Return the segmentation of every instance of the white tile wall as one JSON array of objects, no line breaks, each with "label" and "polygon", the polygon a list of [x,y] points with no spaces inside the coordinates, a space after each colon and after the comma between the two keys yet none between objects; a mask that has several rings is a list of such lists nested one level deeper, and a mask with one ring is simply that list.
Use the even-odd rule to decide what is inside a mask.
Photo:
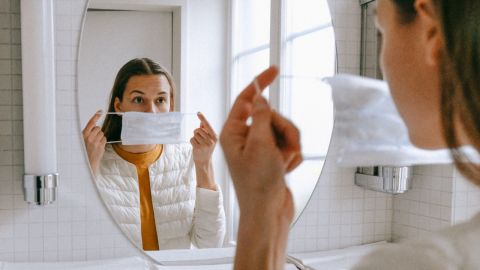
[{"label": "white tile wall", "polygon": [[453,173],[453,183],[452,187],[453,191],[452,206],[452,224],[457,224],[467,220],[472,217],[480,211],[480,188],[467,180],[455,169]]},{"label": "white tile wall", "polygon": [[454,181],[453,177],[453,165],[431,165],[429,166],[420,166],[414,167],[414,177],[411,190],[403,194],[394,196],[393,203],[393,240],[396,241],[402,238],[414,238],[426,236],[432,232],[448,226],[452,224],[453,202],[453,198],[454,194],[452,189]]},{"label": "white tile wall", "polygon": [[[76,112],[76,60],[82,16],[86,5],[86,0],[55,0],[56,63],[57,67],[56,85],[58,158],[61,181],[58,200],[55,204],[44,207],[27,205],[23,200],[22,184],[23,168],[23,144],[21,74],[20,19],[20,0],[2,0],[0,4],[0,183],[0,251],[0,261],[49,261],[82,260],[116,257],[126,255],[134,255],[137,251],[133,249],[112,223],[98,198],[90,177],[82,150],[80,134]],[[339,238],[329,237],[330,246],[335,247],[346,243],[349,235],[358,239],[361,234],[349,221],[360,223],[360,219],[373,224],[385,215],[379,214],[377,219],[375,209],[369,209],[364,218],[354,214],[356,203],[345,194],[354,193],[358,196],[374,197],[374,195],[346,186],[330,183],[331,188],[335,190],[343,201],[341,209],[336,212],[328,211],[329,222],[325,225],[343,224],[338,231],[334,225],[324,228],[329,234],[342,236]],[[339,43],[340,61],[339,65],[342,71],[356,73],[357,69],[358,42],[359,30],[355,27],[359,17],[354,0],[331,0],[335,18],[348,18],[348,22],[341,19],[335,21]],[[370,238],[383,234],[383,228],[371,229],[366,225],[365,230]],[[317,215],[315,219],[309,218],[309,226],[323,220],[321,215]],[[334,206],[335,196],[327,198]]]},{"label": "white tile wall", "polygon": [[[134,255],[138,253],[121,234],[111,221],[99,199],[92,183],[83,153],[76,111],[76,61],[82,15],[86,4],[86,0],[55,0],[56,25],[57,97],[58,156],[61,181],[58,200],[55,204],[44,207],[29,206],[23,200],[22,184],[23,166],[23,144],[19,0],[2,0],[0,4],[0,234],[0,261],[57,261],[98,259]],[[290,234],[290,251],[322,250],[406,236],[417,236],[436,228],[467,219],[480,208],[480,190],[472,186],[450,167],[426,166],[415,169],[414,189],[410,193],[393,197],[389,195],[364,190],[353,185],[353,170],[335,168],[334,157],[330,157],[310,203]],[[336,33],[339,67],[339,72],[359,74],[360,9],[357,0],[329,0]]]},{"label": "white tile wall", "polygon": [[480,188],[464,178],[453,165],[433,165],[431,166],[419,166],[414,168],[414,176],[413,189],[405,194],[394,197],[394,201],[393,240],[398,240],[402,238],[413,238],[426,236],[439,229],[460,223],[469,219],[479,212],[480,208]]},{"label": "white tile wall", "polygon": [[97,195],[83,154],[76,110],[76,79],[75,75],[77,51],[82,16],[87,1],[69,0],[54,0],[55,16],[57,90],[56,94],[58,170],[61,176],[57,203],[43,207],[28,205],[23,201],[22,181],[23,173],[23,145],[21,71],[20,16],[20,0],[2,0],[0,4],[0,187],[0,261],[50,261],[83,260],[107,258],[138,254],[117,228],[110,220]]},{"label": "white tile wall", "polygon": [[[391,239],[392,229],[392,219],[393,199],[391,195],[367,190],[354,185],[354,169],[339,168],[335,165],[336,157],[329,154],[316,188],[309,203],[301,216],[290,232],[288,252],[304,252],[333,249]],[[335,134],[333,134],[331,149],[335,148]]]},{"label": "white tile wall", "polygon": [[360,56],[360,28],[361,16],[359,2],[356,0],[328,0],[332,16],[337,46],[339,72],[344,73],[359,74]]}]

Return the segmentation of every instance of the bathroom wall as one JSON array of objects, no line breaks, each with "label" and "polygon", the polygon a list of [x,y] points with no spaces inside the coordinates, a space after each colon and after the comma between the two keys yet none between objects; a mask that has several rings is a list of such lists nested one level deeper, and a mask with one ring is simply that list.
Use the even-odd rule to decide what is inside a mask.
[{"label": "bathroom wall", "polygon": [[[136,253],[112,223],[98,198],[90,177],[83,153],[76,112],[76,56],[83,12],[86,4],[86,0],[55,0],[55,9],[57,84],[58,167],[61,178],[58,202],[46,207],[29,206],[24,201],[21,187],[23,174],[21,73],[19,0],[1,0],[0,5],[0,177],[1,185],[0,198],[0,261],[54,261],[99,259],[131,255]],[[328,228],[323,228],[317,239],[326,239],[321,234],[328,230],[329,247],[333,247],[385,238],[389,233],[384,225],[389,218],[384,212],[390,205],[387,196],[364,191],[350,184],[348,178],[350,174],[349,170],[338,170],[330,163],[325,166],[331,180],[320,182],[327,187],[324,191],[333,191],[332,196],[318,193],[312,198],[316,200],[329,201],[330,208],[321,203],[311,203],[323,209],[307,208],[306,216],[299,221],[299,227],[291,233],[296,237],[293,242],[298,251],[310,244],[305,241],[305,233],[317,230],[303,230],[302,224],[315,225],[327,221]],[[209,85],[201,89],[217,92],[209,97],[222,99],[223,74],[226,62],[221,56],[212,59],[207,52],[226,50],[220,43],[222,36],[198,34],[210,25],[212,33],[216,33],[226,27],[221,9],[226,11],[225,1],[189,1],[189,14],[193,15],[189,23],[189,73],[192,79],[187,85]],[[356,0],[330,0],[338,42],[339,66],[341,72],[358,73],[358,44],[359,30],[357,26],[359,15]],[[209,15],[207,21],[203,16],[206,6],[220,11],[218,16]],[[354,210],[364,205],[364,198],[368,198],[365,214],[360,216]],[[221,115],[223,108],[210,108],[208,114]],[[385,206],[378,207],[371,203],[377,200],[377,195],[379,201],[386,201]],[[202,95],[202,90],[191,88],[194,95]],[[340,197],[343,201],[340,208],[335,201]],[[338,222],[345,225],[341,230],[336,230]],[[325,249],[325,241],[318,241],[320,247]],[[361,228],[352,224],[369,224]],[[204,94],[201,100],[208,100],[208,96]],[[355,195],[355,199],[350,199],[349,194]],[[218,81],[213,85],[207,82]],[[316,210],[325,212],[317,214]]]},{"label": "bathroom wall", "polygon": [[414,168],[414,179],[412,183],[412,190],[402,194],[394,196],[393,208],[393,233],[392,237],[394,241],[404,238],[414,238],[427,236],[433,231],[449,226],[452,222],[453,204],[454,193],[452,188],[455,182],[453,177],[454,169],[453,165],[431,165],[429,166],[418,166]]},{"label": "bathroom wall", "polygon": [[23,171],[23,139],[21,75],[20,4],[20,0],[0,1],[1,30],[0,34],[2,67],[1,72],[2,95],[1,112],[0,172],[1,178],[0,213],[0,261],[47,261],[92,259],[136,254],[136,250],[132,248],[110,220],[101,203],[92,184],[88,168],[82,152],[76,113],[75,82],[76,56],[80,25],[85,1],[54,1],[56,18],[55,30],[56,48],[56,107],[58,166],[60,177],[58,199],[56,203],[43,207],[26,204],[23,199],[22,183]]},{"label": "bathroom wall", "polygon": [[[0,243],[0,261],[75,261],[131,256],[138,254],[112,222],[98,197],[89,172],[83,151],[77,114],[76,83],[76,64],[82,18],[86,6],[87,0],[53,0],[55,9],[56,92],[57,154],[60,177],[58,200],[54,204],[44,207],[28,205],[23,200],[22,182],[23,172],[23,148],[20,27],[20,0],[0,0]],[[189,45],[187,50],[188,76],[192,79],[187,82],[193,110],[198,110],[196,106],[206,108],[205,114],[213,119],[212,123],[218,130],[225,113],[225,107],[202,106],[202,104],[224,100],[225,77],[224,73],[226,62],[224,58],[226,33],[226,3],[222,0],[198,0],[189,2]],[[214,10],[207,18],[200,16],[206,12]],[[192,87],[202,85],[201,89]]]},{"label": "bathroom wall", "polygon": [[480,188],[464,178],[456,168],[453,172],[452,194],[453,192],[452,201],[452,209],[451,224],[457,224],[467,220],[479,213],[480,209]]},{"label": "bathroom wall", "polygon": [[[390,239],[391,235],[392,207],[392,196],[382,193],[365,190],[354,185],[354,175],[355,169],[338,168],[335,164],[336,157],[329,153],[321,176],[310,202],[292,230],[289,239],[289,252],[301,252],[332,249]],[[337,44],[339,73],[360,74],[360,32],[361,12],[358,0],[329,0]],[[330,153],[335,147],[335,134],[333,134]]]},{"label": "bathroom wall", "polygon": [[[329,154],[315,191],[310,202],[293,228],[289,237],[289,252],[303,252],[333,249],[384,240],[395,241],[406,238],[416,238],[426,236],[437,230],[469,219],[480,210],[480,188],[467,181],[452,165],[414,166],[413,189],[401,195],[391,195],[365,190],[354,185],[354,169],[338,168],[335,164],[336,157]],[[361,10],[358,0],[329,0],[337,43],[339,73],[360,74],[360,32]],[[366,40],[371,43],[366,58],[367,75],[375,75],[377,67],[375,39]],[[368,25],[370,33],[374,34],[371,16]],[[335,146],[335,133],[331,143],[331,153]],[[372,8],[368,13],[372,15]]]},{"label": "bathroom wall", "polygon": [[480,209],[480,188],[472,183],[465,179],[453,165],[432,165],[430,166],[418,166],[414,168],[414,178],[412,190],[404,194],[395,196],[393,204],[394,205],[393,232],[392,236],[394,241],[404,238],[414,238],[427,236],[434,231],[465,221],[477,214]]},{"label": "bathroom wall", "polygon": [[[136,251],[111,222],[98,197],[92,183],[83,153],[76,111],[76,58],[82,16],[87,0],[55,0],[57,76],[57,130],[59,172],[61,176],[58,202],[46,207],[29,206],[23,200],[22,184],[23,166],[23,150],[20,36],[19,0],[0,0],[0,188],[0,261],[49,261],[86,260],[136,255]],[[311,202],[291,232],[289,250],[293,252],[330,249],[371,242],[417,236],[436,228],[464,220],[480,209],[480,192],[463,179],[451,166],[424,166],[415,168],[414,192],[393,196],[361,189],[353,184],[354,169],[338,169],[334,163],[335,157],[330,156]],[[215,22],[211,33],[226,33],[222,11],[226,12],[225,1],[217,0],[189,1],[189,13],[194,14],[189,24],[191,37],[189,41],[189,75],[193,79],[187,83],[192,90],[191,95],[202,95],[201,90],[193,89],[193,85],[209,85],[203,89],[216,92],[210,96],[217,99],[222,99],[223,80],[226,61],[220,56],[213,58],[208,57],[208,51],[223,51],[222,36],[214,40],[211,35],[200,35],[200,30]],[[336,32],[339,72],[359,74],[360,7],[357,0],[329,0]],[[211,12],[207,22],[199,14],[212,5],[220,14],[216,17]],[[214,115],[219,123],[225,108],[209,108],[208,113]],[[208,102],[208,96],[204,94],[201,102]],[[336,144],[333,138],[332,147]],[[208,83],[218,81],[213,85]]]}]

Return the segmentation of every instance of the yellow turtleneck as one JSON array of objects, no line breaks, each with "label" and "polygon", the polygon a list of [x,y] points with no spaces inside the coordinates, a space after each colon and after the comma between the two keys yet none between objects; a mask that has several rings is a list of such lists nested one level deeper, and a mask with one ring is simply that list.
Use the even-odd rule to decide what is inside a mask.
[{"label": "yellow turtleneck", "polygon": [[118,155],[126,161],[135,165],[137,170],[139,184],[140,198],[141,231],[143,248],[145,250],[159,250],[159,246],[155,222],[151,193],[148,167],[159,158],[163,150],[163,145],[156,145],[154,149],[150,151],[142,153],[131,153],[124,150],[114,143],[113,148]]}]

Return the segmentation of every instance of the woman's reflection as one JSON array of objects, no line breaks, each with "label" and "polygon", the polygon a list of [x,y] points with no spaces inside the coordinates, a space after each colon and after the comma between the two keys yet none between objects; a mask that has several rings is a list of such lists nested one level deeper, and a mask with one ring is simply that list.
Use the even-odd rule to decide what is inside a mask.
[{"label": "woman's reflection", "polygon": [[[221,192],[214,180],[212,156],[217,140],[217,136],[205,117],[198,113],[201,124],[195,131],[190,144],[160,144],[122,145],[121,143],[107,144],[112,141],[120,141],[122,122],[121,116],[114,114],[108,114],[101,128],[95,125],[101,115],[97,113],[89,121],[83,131],[83,135],[91,167],[96,177],[97,186],[107,206],[123,231],[136,245],[146,250],[190,248],[192,244],[198,248],[221,247],[225,233],[225,217]],[[167,70],[148,58],[130,60],[121,68],[116,77],[110,97],[108,112],[125,112],[134,111],[156,113],[174,111],[175,86],[172,77]]]}]

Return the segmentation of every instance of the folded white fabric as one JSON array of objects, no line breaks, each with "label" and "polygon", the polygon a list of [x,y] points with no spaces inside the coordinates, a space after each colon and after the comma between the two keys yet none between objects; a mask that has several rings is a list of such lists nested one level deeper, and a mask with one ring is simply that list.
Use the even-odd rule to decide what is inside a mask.
[{"label": "folded white fabric", "polygon": [[423,150],[413,146],[409,140],[407,129],[394,104],[387,83],[383,81],[351,75],[338,75],[324,80],[331,85],[335,111],[334,138],[334,150],[332,154],[337,156],[338,165],[346,167],[369,166],[405,166],[425,164],[432,164],[451,163],[452,159],[447,149],[431,151]]}]

